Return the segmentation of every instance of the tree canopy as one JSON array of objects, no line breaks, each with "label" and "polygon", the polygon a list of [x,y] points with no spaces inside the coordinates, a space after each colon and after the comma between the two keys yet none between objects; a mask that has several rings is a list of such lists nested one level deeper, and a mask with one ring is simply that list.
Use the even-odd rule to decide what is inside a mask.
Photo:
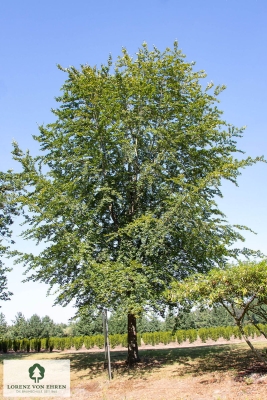
[{"label": "tree canopy", "polygon": [[180,303],[185,302],[192,302],[193,305],[200,304],[210,307],[217,306],[223,306],[236,321],[242,323],[249,318],[253,322],[252,316],[256,315],[261,318],[265,318],[265,323],[267,322],[266,311],[264,308],[267,303],[267,259],[258,262],[254,261],[244,262],[240,262],[236,265],[229,265],[222,269],[212,269],[206,274],[195,274],[189,277],[182,282],[174,281],[169,293],[174,298]]},{"label": "tree canopy", "polygon": [[219,94],[225,86],[217,86],[211,93],[213,84],[209,82],[204,89],[205,71],[195,71],[194,64],[186,61],[176,41],[173,48],[162,52],[155,48],[150,52],[145,42],[133,59],[124,48],[114,65],[111,57],[100,68],[82,65],[80,69],[58,67],[68,75],[57,101],[60,107],[52,110],[56,120],[48,125],[39,127],[39,135],[33,136],[40,146],[40,154],[36,157],[22,151],[15,142],[13,154],[24,170],[16,175],[17,187],[23,187],[17,200],[25,211],[26,222],[30,223],[23,235],[25,239],[35,239],[37,244],[43,241],[46,245],[39,255],[23,254],[17,262],[23,261],[31,274],[28,279],[46,282],[51,288],[58,284],[57,304],[65,305],[75,298],[77,308],[120,309],[133,316],[150,307],[162,312],[170,301],[166,299],[165,291],[173,280],[181,280],[193,273],[207,271],[216,266],[223,266],[229,258],[238,258],[239,254],[251,255],[252,250],[232,248],[237,240],[244,240],[239,230],[248,229],[242,226],[231,226],[216,204],[216,196],[222,196],[220,188],[223,178],[236,184],[241,169],[263,159],[241,158],[235,141],[244,131],[226,122],[217,106]]},{"label": "tree canopy", "polygon": [[11,270],[5,266],[2,260],[3,256],[6,256],[9,252],[9,245],[15,242],[11,238],[12,232],[10,227],[13,223],[14,216],[18,214],[17,210],[16,205],[13,200],[14,190],[14,186],[9,183],[7,184],[9,173],[0,172],[0,300],[4,301],[9,300],[12,293],[8,290],[7,283],[7,273]]},{"label": "tree canopy", "polygon": [[64,329],[68,325],[61,324],[57,324],[47,315],[42,318],[36,314],[32,315],[29,319],[26,319],[22,312],[18,312],[15,316],[15,318],[12,322],[13,325],[7,326],[4,314],[0,314],[0,337],[2,329],[3,333],[2,335],[8,339],[22,339],[26,338],[30,339],[37,338],[44,338],[56,336],[61,336],[61,337],[65,335]]},{"label": "tree canopy", "polygon": [[259,332],[267,338],[260,326],[259,322],[267,322],[266,306],[267,304],[267,260],[264,259],[259,262],[254,261],[244,262],[240,262],[236,265],[229,265],[222,269],[212,269],[206,274],[195,274],[187,278],[182,282],[173,281],[172,288],[168,290],[169,295],[180,304],[191,304],[191,306],[202,305],[209,307],[223,307],[233,319],[238,327],[242,335],[251,349],[262,361],[262,358],[256,351],[253,345],[250,341],[244,330],[244,324],[248,322],[252,324],[257,328]]}]

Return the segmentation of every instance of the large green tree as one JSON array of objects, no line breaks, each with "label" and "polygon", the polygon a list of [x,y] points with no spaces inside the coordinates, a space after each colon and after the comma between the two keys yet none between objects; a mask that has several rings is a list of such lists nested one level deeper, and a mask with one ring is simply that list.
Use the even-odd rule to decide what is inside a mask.
[{"label": "large green tree", "polygon": [[105,308],[128,313],[128,362],[139,360],[136,336],[136,316],[147,308],[163,311],[166,305],[165,290],[173,279],[181,280],[194,272],[204,272],[216,265],[223,265],[229,257],[238,257],[239,253],[250,254],[248,250],[236,250],[232,245],[242,237],[238,230],[228,224],[214,200],[221,195],[220,186],[223,178],[235,183],[241,169],[261,159],[237,158],[236,138],[241,137],[243,131],[225,122],[217,105],[219,92],[225,88],[218,86],[211,93],[212,83],[203,88],[202,80],[207,77],[203,71],[195,71],[193,64],[187,62],[175,42],[174,47],[161,52],[155,48],[150,52],[144,43],[133,60],[124,48],[114,65],[111,56],[100,68],[82,65],[80,69],[58,67],[67,74],[57,109],[52,110],[56,120],[46,126],[40,126],[38,135],[33,137],[40,144],[40,155],[34,158],[14,144],[13,154],[24,170],[14,178],[25,189],[17,200],[27,210],[26,219],[30,224],[23,237],[45,243],[46,247],[39,255],[25,254],[17,261],[24,261],[32,273],[27,279],[46,282],[51,287],[58,285],[57,303],[65,305],[75,298],[78,309]]},{"label": "large green tree", "polygon": [[7,274],[10,270],[10,268],[6,267],[2,260],[4,256],[8,256],[10,244],[14,243],[11,237],[12,233],[10,226],[13,224],[14,216],[18,214],[17,208],[13,198],[14,192],[14,186],[12,183],[12,178],[10,181],[10,173],[6,173],[0,172],[0,300],[4,301],[9,300],[12,293],[8,290],[7,281]]}]

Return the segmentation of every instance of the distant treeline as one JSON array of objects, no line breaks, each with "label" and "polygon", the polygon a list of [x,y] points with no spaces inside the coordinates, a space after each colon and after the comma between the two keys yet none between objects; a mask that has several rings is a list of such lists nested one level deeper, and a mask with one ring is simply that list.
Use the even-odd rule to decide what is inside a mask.
[{"label": "distant treeline", "polygon": [[[36,314],[27,319],[20,311],[15,317],[11,325],[7,325],[4,313],[0,313],[0,339],[4,338],[13,340],[55,337],[71,337],[101,335],[103,333],[102,318],[101,314],[96,316],[84,315],[73,321],[68,324],[62,324],[55,323],[48,315],[42,318]],[[163,332],[175,330],[196,329],[220,326],[234,326],[234,321],[221,306],[220,308],[209,310],[197,310],[193,312],[179,312],[179,319],[169,312],[165,318],[161,318],[154,313],[148,313],[137,319],[137,330],[139,333],[150,332]],[[109,331],[110,335],[127,334],[127,317],[118,313],[115,313],[110,316],[108,323]]]},{"label": "distant treeline", "polygon": [[[55,323],[48,315],[42,318],[36,314],[27,319],[20,311],[15,317],[11,325],[7,325],[4,313],[0,313],[0,339],[7,339],[14,340],[56,337],[73,337],[102,335],[103,331],[102,320],[102,315],[84,315],[75,320],[66,324],[62,324]],[[178,313],[178,317],[168,312],[165,318],[161,318],[154,313],[148,313],[137,319],[137,330],[140,334],[152,332],[164,332],[205,328],[234,326],[235,324],[233,319],[222,306],[212,309],[196,310],[192,312],[182,312]],[[109,317],[108,326],[110,335],[122,335],[127,333],[127,316],[115,313]],[[259,323],[265,323],[255,316],[254,322]]]}]

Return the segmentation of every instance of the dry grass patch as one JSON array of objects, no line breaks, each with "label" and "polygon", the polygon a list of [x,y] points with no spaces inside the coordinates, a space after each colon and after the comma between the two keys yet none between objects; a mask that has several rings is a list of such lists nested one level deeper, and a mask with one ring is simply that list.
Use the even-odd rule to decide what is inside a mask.
[{"label": "dry grass patch", "polygon": [[[229,399],[242,399],[255,400],[266,399],[267,387],[267,370],[255,360],[250,350],[243,344],[205,346],[188,348],[165,348],[154,350],[140,350],[141,362],[131,368],[125,363],[126,351],[116,351],[111,354],[114,379],[110,383],[107,378],[107,372],[104,368],[104,354],[99,352],[87,352],[71,353],[55,352],[51,353],[5,354],[0,356],[0,381],[2,387],[2,359],[70,359],[71,369],[71,399],[83,400],[87,399],[102,400],[162,400],[197,399],[202,400],[213,399],[218,400]],[[264,343],[257,343],[256,347],[263,348]]]}]

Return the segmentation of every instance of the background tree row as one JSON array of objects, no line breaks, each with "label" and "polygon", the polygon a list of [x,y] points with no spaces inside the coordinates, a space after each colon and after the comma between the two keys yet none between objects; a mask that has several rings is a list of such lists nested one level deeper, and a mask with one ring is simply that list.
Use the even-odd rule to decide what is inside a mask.
[{"label": "background tree row", "polygon": [[[84,346],[87,350],[95,347],[104,348],[104,335],[94,335],[92,336],[68,337],[58,337],[23,339],[6,339],[0,340],[0,352],[15,351],[38,351],[42,350],[51,351],[55,349],[58,350],[74,349],[79,350]],[[227,327],[215,327],[195,329],[161,332],[148,332],[137,335],[138,345],[142,347],[142,344],[149,345],[167,344],[176,342],[181,344],[188,340],[190,344],[199,339],[204,343],[210,339],[216,342],[220,337],[229,341],[232,337],[241,339],[242,335],[237,326],[229,326]],[[109,336],[110,344],[112,348],[119,346],[127,347],[127,334],[117,334]],[[254,325],[245,325],[244,330],[246,335],[253,338],[262,334]],[[263,333],[267,335],[267,325],[259,324],[260,328]]]}]

